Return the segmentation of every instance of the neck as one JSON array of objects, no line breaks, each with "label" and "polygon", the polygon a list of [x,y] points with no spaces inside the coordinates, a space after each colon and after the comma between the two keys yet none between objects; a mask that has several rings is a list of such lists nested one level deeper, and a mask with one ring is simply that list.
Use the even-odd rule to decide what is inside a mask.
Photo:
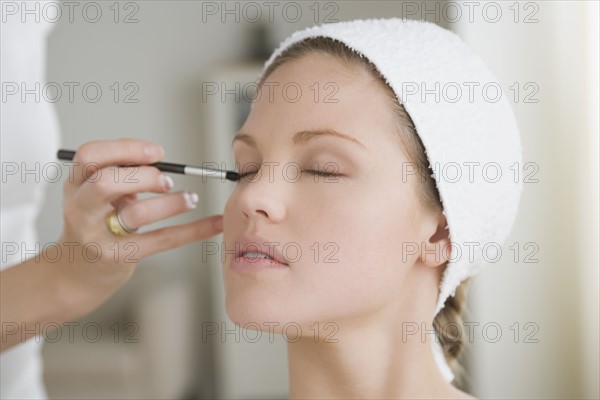
[{"label": "neck", "polygon": [[[450,383],[446,382],[435,361],[431,343],[435,338],[431,324],[409,315],[403,316],[396,314],[396,318],[376,318],[339,322],[334,325],[339,329],[334,335],[331,328],[315,338],[306,336],[295,342],[288,342],[288,357],[290,380],[290,399],[303,398],[442,398],[456,390]],[[390,325],[389,321],[398,321]]]}]

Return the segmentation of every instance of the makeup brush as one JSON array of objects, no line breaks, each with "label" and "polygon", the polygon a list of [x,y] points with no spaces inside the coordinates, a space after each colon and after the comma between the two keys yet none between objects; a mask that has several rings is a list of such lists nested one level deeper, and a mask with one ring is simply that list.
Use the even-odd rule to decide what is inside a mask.
[{"label": "makeup brush", "polygon": [[[158,168],[160,171],[174,173],[188,175],[201,176],[205,177],[226,179],[235,182],[239,180],[240,176],[237,172],[233,171],[214,169],[200,167],[196,166],[164,162],[157,162],[149,165]],[[73,160],[76,151],[61,149],[57,151],[57,158],[61,160]]]}]

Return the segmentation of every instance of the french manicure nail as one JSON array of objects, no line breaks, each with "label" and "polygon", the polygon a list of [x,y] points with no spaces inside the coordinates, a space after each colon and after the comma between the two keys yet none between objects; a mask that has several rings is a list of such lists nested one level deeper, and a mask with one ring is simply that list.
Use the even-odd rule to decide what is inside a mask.
[{"label": "french manicure nail", "polygon": [[170,190],[173,188],[174,184],[174,183],[173,179],[169,176],[165,174],[161,174],[160,177],[160,179],[162,183],[166,190]]},{"label": "french manicure nail", "polygon": [[185,191],[187,192],[184,192],[184,197],[186,204],[187,208],[191,209],[195,209],[197,205],[199,198],[198,194],[197,193],[189,192]]},{"label": "french manicure nail", "polygon": [[155,144],[149,144],[144,147],[144,149],[145,153],[153,158],[161,158],[164,153],[162,147]]}]

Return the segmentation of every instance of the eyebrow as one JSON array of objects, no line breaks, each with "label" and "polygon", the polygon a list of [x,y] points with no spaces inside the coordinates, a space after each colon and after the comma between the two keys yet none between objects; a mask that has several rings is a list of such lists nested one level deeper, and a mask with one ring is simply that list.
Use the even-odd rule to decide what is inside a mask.
[{"label": "eyebrow", "polygon": [[[368,148],[354,137],[350,136],[332,129],[317,129],[315,130],[305,130],[297,132],[293,137],[293,143],[297,145],[299,144],[303,144],[316,137],[331,136],[343,139],[352,142],[368,152]],[[237,141],[241,141],[252,147],[257,147],[255,139],[249,134],[242,132],[238,132],[234,137],[231,144],[232,146]]]}]

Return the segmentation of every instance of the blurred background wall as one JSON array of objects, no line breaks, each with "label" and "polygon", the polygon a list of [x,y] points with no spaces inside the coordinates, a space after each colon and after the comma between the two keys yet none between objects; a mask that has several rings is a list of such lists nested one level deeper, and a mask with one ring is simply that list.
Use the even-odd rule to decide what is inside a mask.
[{"label": "blurred background wall", "polygon": [[[230,96],[224,101],[202,98],[208,82],[245,82],[256,71],[272,49],[293,31],[318,23],[359,18],[397,16],[432,21],[457,32],[479,54],[500,80],[504,92],[513,94],[512,103],[522,135],[525,162],[533,162],[536,182],[526,183],[518,218],[507,246],[515,244],[519,250],[516,262],[507,258],[486,268],[474,281],[469,299],[470,321],[476,323],[466,362],[471,378],[463,389],[483,398],[598,398],[599,283],[598,235],[598,3],[573,1],[539,2],[430,2],[374,1],[266,2],[211,2],[173,1],[76,2],[72,20],[63,14],[49,39],[47,82],[77,83],[72,102],[65,93],[56,106],[62,129],[62,148],[75,148],[87,140],[132,137],[151,139],[165,146],[166,160],[196,164],[208,161],[228,162],[223,145],[243,119],[244,106]],[[73,326],[74,335],[48,341],[44,347],[46,380],[51,398],[283,398],[287,397],[285,342],[265,343],[207,334],[207,325],[225,322],[218,256],[204,257],[206,243],[197,243],[143,260],[131,281],[109,302]],[[174,176],[176,188],[198,191],[201,207],[187,215],[166,222],[179,223],[222,211],[230,183],[201,182],[196,178]],[[61,231],[61,184],[51,184],[38,225],[42,242],[55,241]],[[83,93],[84,85],[101,88],[102,96],[94,103],[93,92]],[[482,329],[490,323],[502,333]],[[221,234],[209,242],[220,243]]]}]

